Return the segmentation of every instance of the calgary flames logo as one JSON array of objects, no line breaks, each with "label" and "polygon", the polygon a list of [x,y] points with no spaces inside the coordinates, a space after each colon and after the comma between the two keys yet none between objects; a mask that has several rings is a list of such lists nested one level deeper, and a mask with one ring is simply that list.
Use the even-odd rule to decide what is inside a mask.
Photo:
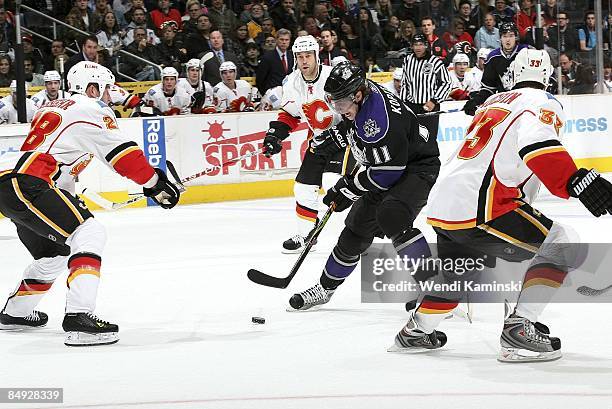
[{"label": "calgary flames logo", "polygon": [[108,130],[118,129],[118,127],[115,120],[109,116],[105,116],[104,115],[103,120]]},{"label": "calgary flames logo", "polygon": [[313,102],[307,103],[302,104],[302,108],[308,122],[313,129],[326,130],[331,126],[333,121],[333,117],[328,106],[324,101],[320,100],[314,100]]},{"label": "calgary flames logo", "polygon": [[92,160],[94,156],[93,154],[89,154],[87,157],[78,163],[70,169],[70,175],[74,177],[78,176],[89,164]]}]

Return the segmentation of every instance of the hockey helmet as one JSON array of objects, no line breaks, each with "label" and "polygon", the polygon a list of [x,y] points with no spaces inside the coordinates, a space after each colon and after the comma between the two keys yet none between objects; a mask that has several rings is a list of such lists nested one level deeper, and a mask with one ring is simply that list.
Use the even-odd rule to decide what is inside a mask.
[{"label": "hockey helmet", "polygon": [[505,22],[500,25],[499,29],[499,33],[500,37],[505,33],[509,33],[510,32],[514,33],[517,38],[519,37],[519,32],[517,27],[515,23],[513,22]]},{"label": "hockey helmet", "polygon": [[354,102],[354,96],[357,92],[365,83],[365,76],[363,71],[360,67],[348,62],[344,62],[334,67],[331,72],[324,86],[324,90],[326,94],[325,98],[331,108],[337,112],[342,113],[346,111],[346,107]]},{"label": "hockey helmet", "polygon": [[403,68],[399,67],[395,69],[393,73],[393,80],[401,80],[403,75]]},{"label": "hockey helmet", "polygon": [[51,81],[61,81],[61,77],[57,70],[51,70],[50,71],[46,71],[43,78],[45,83]]},{"label": "hockey helmet", "polygon": [[334,67],[339,64],[343,62],[347,62],[349,61],[346,57],[341,55],[342,56],[337,56],[332,59],[331,62],[331,66]]},{"label": "hockey helmet", "polygon": [[466,54],[462,53],[456,53],[452,60],[453,65],[454,65],[458,63],[466,63],[468,66],[469,67],[470,62],[469,58]]},{"label": "hockey helmet", "polygon": [[67,75],[69,91],[85,95],[88,86],[93,83],[97,85],[101,97],[106,87],[114,84],[115,78],[111,71],[107,68],[94,62],[82,61],[71,67]]},{"label": "hockey helmet", "polygon": [[521,82],[531,81],[539,83],[546,87],[548,86],[550,77],[553,71],[553,68],[550,62],[550,58],[547,52],[543,50],[524,48],[517,54],[515,59],[510,65],[510,71],[512,75],[512,82],[513,86]]},{"label": "hockey helmet", "polygon": [[222,63],[219,68],[219,72],[221,73],[225,71],[232,71],[232,70],[237,72],[237,68],[235,64],[231,61],[226,61]]},{"label": "hockey helmet", "polygon": [[175,68],[171,67],[164,67],[161,73],[161,77],[162,79],[166,77],[174,77],[178,79],[179,75],[178,71]]},{"label": "hockey helmet", "polygon": [[319,44],[315,38],[311,35],[297,37],[292,47],[292,53],[293,51],[295,61],[297,61],[297,53],[303,52],[314,51],[316,63],[319,64],[319,48],[320,50]]},{"label": "hockey helmet", "polygon": [[479,59],[481,58],[486,60],[489,54],[492,50],[489,48],[481,48],[478,50],[477,57]]},{"label": "hockey helmet", "polygon": [[[17,82],[16,80],[12,80],[10,84],[10,92],[12,93],[16,93],[17,91]],[[26,93],[28,91],[29,87],[28,83],[26,81],[25,86]]]},{"label": "hockey helmet", "polygon": [[200,70],[201,70],[200,61],[199,59],[194,58],[189,60],[188,60],[186,64],[185,65],[186,70],[188,70],[191,68],[196,68]]},{"label": "hockey helmet", "polygon": [[428,49],[430,45],[428,40],[426,36],[424,34],[420,33],[418,33],[413,36],[411,40],[411,45],[413,45],[419,42],[425,44]]}]

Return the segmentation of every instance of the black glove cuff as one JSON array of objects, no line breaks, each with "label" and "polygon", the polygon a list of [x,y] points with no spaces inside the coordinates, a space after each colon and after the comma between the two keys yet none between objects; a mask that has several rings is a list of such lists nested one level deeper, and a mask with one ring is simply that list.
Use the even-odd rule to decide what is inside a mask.
[{"label": "black glove cuff", "polygon": [[269,124],[269,129],[266,135],[274,136],[281,141],[288,137],[291,129],[287,124],[281,121],[271,121]]}]

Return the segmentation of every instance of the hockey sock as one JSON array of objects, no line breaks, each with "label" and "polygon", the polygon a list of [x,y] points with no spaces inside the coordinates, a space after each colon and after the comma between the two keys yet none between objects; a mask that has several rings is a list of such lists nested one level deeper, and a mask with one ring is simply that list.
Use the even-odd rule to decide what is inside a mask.
[{"label": "hockey sock", "polygon": [[331,290],[336,289],[339,285],[343,283],[345,278],[349,276],[358,264],[360,257],[359,255],[355,256],[346,255],[336,246],[335,246],[326,263],[322,274],[320,280],[321,285],[326,289]]},{"label": "hockey sock", "polygon": [[46,293],[51,287],[56,277],[65,270],[65,263],[66,257],[62,256],[38,259],[33,261],[24,271],[22,279],[15,290],[9,298],[4,308],[4,312],[9,315],[15,317],[23,317],[29,315],[35,308]]},{"label": "hockey sock", "polygon": [[533,322],[538,321],[538,317],[542,312],[559,287],[562,285],[567,273],[558,267],[552,264],[536,264],[529,267],[524,279],[522,288],[517,303],[515,311],[519,316],[526,318]]},{"label": "hockey sock", "polygon": [[452,300],[434,296],[426,295],[421,302],[414,315],[414,319],[420,329],[427,334],[432,333],[443,320],[458,306],[458,302]]},{"label": "hockey sock", "polygon": [[[404,268],[408,271],[413,271],[417,260],[421,260],[418,265],[424,265],[423,261],[431,256],[431,251],[427,242],[422,233],[419,229],[414,228],[406,231],[392,238],[393,244],[399,256],[405,263]],[[415,275],[415,280],[419,281],[423,281],[436,273],[435,271],[430,274],[420,273],[418,278]]]},{"label": "hockey sock", "polygon": [[79,253],[71,256],[68,264],[70,272],[67,279],[68,293],[67,298],[66,313],[94,312],[99,281],[101,264],[101,258],[95,254],[87,253]]},{"label": "hockey sock", "polygon": [[296,213],[298,217],[298,231],[301,236],[306,237],[313,227],[317,219],[318,211],[318,206],[319,186],[315,185],[307,185],[296,182],[294,186],[294,194],[296,201]]}]

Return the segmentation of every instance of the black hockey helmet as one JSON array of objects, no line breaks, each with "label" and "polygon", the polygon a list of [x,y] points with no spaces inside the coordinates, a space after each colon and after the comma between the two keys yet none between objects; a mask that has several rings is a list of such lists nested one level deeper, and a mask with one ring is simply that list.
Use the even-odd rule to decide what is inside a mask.
[{"label": "black hockey helmet", "polygon": [[365,83],[365,78],[364,71],[358,66],[357,66],[347,61],[340,63],[333,68],[324,86],[324,90],[326,94],[326,98],[332,101],[339,100],[354,95]]},{"label": "black hockey helmet", "polygon": [[519,37],[519,32],[517,27],[515,23],[513,22],[505,22],[500,25],[499,30],[499,36],[501,37],[504,33],[508,33],[510,32],[514,33],[517,38]]}]

